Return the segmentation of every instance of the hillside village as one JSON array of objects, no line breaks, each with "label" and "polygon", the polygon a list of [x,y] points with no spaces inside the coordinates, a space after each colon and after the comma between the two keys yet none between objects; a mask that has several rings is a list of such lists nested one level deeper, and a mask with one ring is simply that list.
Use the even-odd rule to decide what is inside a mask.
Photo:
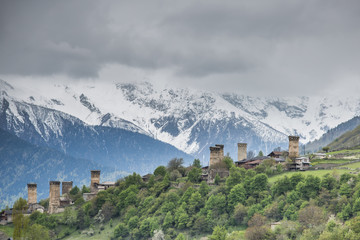
[{"label": "hillside village", "polygon": [[[299,157],[299,136],[289,136],[289,151],[273,151],[266,156],[259,156],[251,158],[247,158],[247,143],[238,143],[238,160],[234,162],[235,166],[238,167],[248,169],[252,169],[259,165],[266,160],[273,160],[276,164],[280,164],[289,171],[298,170],[305,170],[309,168],[310,162],[308,157]],[[50,214],[59,213],[63,212],[67,206],[75,204],[73,203],[69,195],[73,185],[73,181],[49,181],[49,205],[47,211]],[[210,153],[209,166],[202,167],[201,179],[209,184],[213,184],[217,174],[221,178],[225,178],[229,176],[229,169],[227,169],[221,164],[225,156],[224,153],[224,145],[217,144],[213,147],[210,147]],[[88,201],[96,197],[99,191],[102,191],[115,186],[115,182],[106,182],[100,183],[100,170],[91,170],[90,187],[90,193],[83,193],[83,200]],[[37,203],[37,183],[27,183],[28,193],[28,210],[23,214],[29,215],[35,211],[38,211],[42,213],[46,211],[44,207]],[[12,222],[12,209],[1,211],[1,214],[0,224],[4,225]],[[147,182],[151,174],[147,174],[141,178]],[[291,159],[291,162],[286,164],[286,158]],[[61,194],[60,191],[60,184],[61,186]]]},{"label": "hillside village", "polygon": [[[280,216],[267,210],[265,206],[272,206],[277,201],[281,201],[281,193],[290,196],[285,190],[276,190],[280,185],[282,181],[295,181],[294,184],[299,183],[299,194],[306,194],[300,199],[306,209],[315,207],[311,201],[321,201],[320,197],[327,188],[335,190],[333,186],[322,185],[325,190],[315,189],[311,185],[316,182],[321,183],[325,181],[311,175],[323,171],[321,176],[329,178],[331,171],[339,171],[344,174],[339,177],[333,172],[333,181],[340,182],[344,179],[350,179],[346,185],[351,185],[355,192],[358,188],[354,186],[358,180],[352,176],[358,173],[345,170],[315,170],[322,169],[323,164],[332,168],[351,162],[357,165],[358,159],[341,160],[333,159],[333,155],[343,157],[346,151],[335,152],[330,154],[321,152],[312,154],[308,156],[299,156],[299,136],[289,136],[289,146],[288,151],[273,151],[264,156],[248,157],[247,143],[237,143],[238,152],[236,162],[224,153],[224,145],[218,144],[209,148],[210,153],[209,166],[195,165],[196,159],[192,166],[185,168],[180,165],[176,167],[184,175],[173,178],[170,167],[159,166],[153,173],[142,176],[134,174],[116,182],[101,182],[101,170],[90,170],[89,186],[77,191],[72,181],[49,181],[49,197],[44,206],[44,200],[38,201],[37,196],[37,183],[27,183],[28,195],[26,208],[22,209],[22,214],[30,218],[36,224],[40,223],[45,232],[49,230],[54,239],[74,239],[66,236],[78,235],[80,239],[104,239],[104,235],[111,239],[149,239],[158,234],[164,234],[165,238],[152,238],[151,239],[194,239],[207,239],[208,234],[219,230],[217,224],[208,220],[209,227],[201,227],[197,226],[201,214],[200,207],[194,220],[190,216],[192,209],[184,205],[171,207],[171,211],[161,209],[167,209],[166,200],[160,206],[153,202],[154,206],[149,208],[147,214],[155,214],[158,223],[162,225],[160,232],[149,229],[145,232],[137,233],[129,222],[127,226],[122,223],[127,217],[132,206],[136,206],[141,222],[135,225],[142,232],[146,221],[154,218],[140,218],[142,212],[141,208],[146,198],[140,201],[143,190],[157,199],[175,192],[177,201],[186,201],[189,206],[195,193],[205,191],[200,194],[204,198],[202,208],[208,208],[215,197],[224,194],[225,198],[213,206],[225,204],[213,218],[218,218],[217,222],[221,222],[219,213],[228,214],[227,224],[243,227],[247,230],[235,231],[227,233],[227,237],[237,236],[233,238],[224,237],[219,239],[284,239],[275,237],[282,234],[279,229],[285,225],[284,219],[288,218],[294,221],[302,217],[302,207],[297,202],[295,215],[288,215],[289,207],[287,203]],[[270,238],[251,238],[252,222],[255,217],[263,217],[267,219],[260,228],[266,230],[257,234],[269,234]],[[14,208],[2,210],[0,223],[5,227],[12,226],[14,219]],[[76,220],[71,220],[75,225],[69,225],[65,232],[54,226],[67,224],[64,219],[77,212]],[[182,226],[177,217],[178,211],[185,211],[188,216],[188,227]],[[355,212],[345,217],[344,207],[334,212],[342,221],[351,220],[351,216],[356,216]],[[110,214],[106,207],[109,200],[103,200],[107,195],[109,199],[116,198]],[[85,215],[88,219],[82,224],[83,220],[77,220],[82,209],[87,209]],[[238,207],[244,207],[241,221],[237,220]],[[261,191],[265,191],[272,200],[268,203],[264,202],[266,198]],[[234,193],[241,190],[246,192],[236,196],[237,200],[233,202]],[[111,215],[119,223],[113,229]],[[171,224],[167,223],[170,213],[174,216]],[[198,179],[190,175],[200,170]],[[264,210],[254,210],[255,206],[259,207],[264,204]],[[295,228],[296,234],[302,233],[300,229]],[[46,219],[50,223],[40,222],[42,218]],[[158,211],[152,212],[154,207],[160,207]],[[296,189],[288,183],[288,189]],[[339,184],[337,190],[342,195]],[[317,193],[307,193],[311,189]],[[182,235],[189,238],[176,238]],[[190,190],[192,194],[185,198]],[[230,167],[225,163],[230,160]],[[221,231],[227,232],[222,226]],[[195,234],[195,238],[188,237]],[[129,196],[136,197],[130,200]],[[104,223],[107,227],[103,230]],[[259,188],[263,190],[252,190]],[[171,230],[173,226],[176,230]]]}]

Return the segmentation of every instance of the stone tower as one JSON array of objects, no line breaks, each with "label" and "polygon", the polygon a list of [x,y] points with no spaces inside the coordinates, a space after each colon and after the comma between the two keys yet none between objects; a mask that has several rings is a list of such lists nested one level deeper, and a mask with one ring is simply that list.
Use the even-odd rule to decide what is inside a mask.
[{"label": "stone tower", "polygon": [[60,205],[60,181],[50,181],[50,186],[49,203],[49,208],[48,212],[51,213],[49,214],[56,213],[57,209]]},{"label": "stone tower", "polygon": [[220,149],[219,157],[223,158],[224,156],[224,145],[220,144],[215,144],[215,147],[219,147]]},{"label": "stone tower", "polygon": [[208,166],[213,166],[215,164],[220,163],[222,159],[221,156],[221,148],[216,146],[217,147],[210,147],[210,165]]},{"label": "stone tower", "polygon": [[247,143],[239,143],[237,144],[238,146],[238,161],[240,161],[246,159],[247,159]]},{"label": "stone tower", "polygon": [[100,183],[100,170],[91,170],[91,182],[90,189],[91,193],[95,193],[97,192],[97,188],[96,185]]},{"label": "stone tower", "polygon": [[299,136],[289,136],[289,158],[295,158],[299,157]]},{"label": "stone tower", "polygon": [[37,184],[35,183],[29,183],[27,184],[28,190],[28,204],[33,204],[37,203]]},{"label": "stone tower", "polygon": [[67,194],[69,194],[72,188],[73,184],[73,182],[71,181],[63,181],[62,184],[62,195]]}]

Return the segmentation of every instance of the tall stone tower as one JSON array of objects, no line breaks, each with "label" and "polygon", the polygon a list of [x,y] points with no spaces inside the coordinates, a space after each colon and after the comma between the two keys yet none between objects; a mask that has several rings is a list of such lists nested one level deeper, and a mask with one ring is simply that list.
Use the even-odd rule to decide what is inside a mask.
[{"label": "tall stone tower", "polygon": [[222,158],[224,157],[224,145],[220,144],[215,144],[215,147],[219,147],[220,149],[219,157]]},{"label": "tall stone tower", "polygon": [[60,181],[50,181],[50,186],[49,203],[49,214],[56,213],[57,209],[60,205]]},{"label": "tall stone tower", "polygon": [[27,184],[28,190],[28,204],[33,204],[37,203],[37,184],[35,183],[29,183]]},{"label": "tall stone tower", "polygon": [[91,170],[91,182],[90,189],[91,193],[96,193],[97,191],[96,183],[97,184],[101,183],[100,182],[100,170]]},{"label": "tall stone tower", "polygon": [[62,184],[62,195],[67,194],[69,194],[72,188],[73,184],[73,182],[71,181],[63,181]]},{"label": "tall stone tower", "polygon": [[295,158],[299,157],[299,136],[289,136],[289,158]]},{"label": "tall stone tower", "polygon": [[246,159],[247,159],[247,143],[239,143],[237,144],[238,146],[238,161],[240,161]]},{"label": "tall stone tower", "polygon": [[220,163],[222,159],[221,156],[221,148],[216,146],[217,147],[210,147],[210,165],[208,166],[213,166],[215,164]]}]

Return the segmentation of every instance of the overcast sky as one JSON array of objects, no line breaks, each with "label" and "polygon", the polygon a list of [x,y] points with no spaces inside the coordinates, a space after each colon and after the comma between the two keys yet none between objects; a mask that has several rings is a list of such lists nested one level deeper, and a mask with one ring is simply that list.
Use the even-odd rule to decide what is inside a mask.
[{"label": "overcast sky", "polygon": [[360,91],[360,0],[271,0],[257,1],[253,0],[213,1],[176,0],[110,1],[87,0],[35,1],[0,0],[0,78],[10,82],[19,79],[43,79],[47,81],[59,78],[72,81],[150,81],[159,84],[177,85],[202,89],[221,91],[234,91],[249,95],[357,95]]}]

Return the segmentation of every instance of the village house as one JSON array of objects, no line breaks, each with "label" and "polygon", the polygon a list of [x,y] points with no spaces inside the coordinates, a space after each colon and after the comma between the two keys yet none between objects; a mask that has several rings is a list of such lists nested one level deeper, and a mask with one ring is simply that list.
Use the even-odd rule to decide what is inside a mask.
[{"label": "village house", "polygon": [[288,170],[300,170],[302,171],[308,169],[311,165],[310,161],[308,157],[297,157],[292,163],[288,163]]}]

